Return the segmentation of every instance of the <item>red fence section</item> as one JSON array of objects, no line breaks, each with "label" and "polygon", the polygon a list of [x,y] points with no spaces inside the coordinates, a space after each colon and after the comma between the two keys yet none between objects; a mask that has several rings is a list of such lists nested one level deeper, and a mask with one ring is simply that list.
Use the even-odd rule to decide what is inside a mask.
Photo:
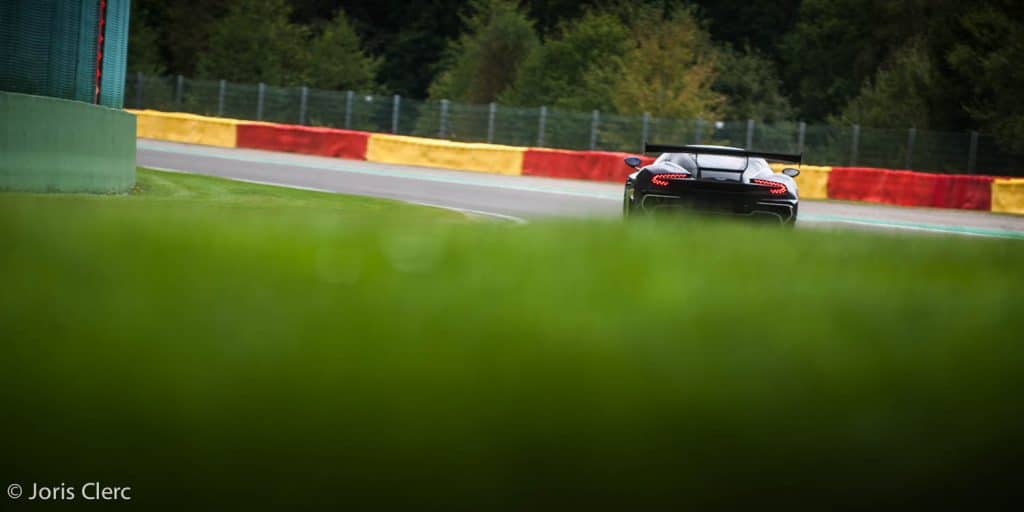
[{"label": "red fence section", "polygon": [[237,147],[260,149],[365,160],[366,150],[370,133],[364,132],[328,128],[275,124],[258,124],[240,123],[237,127]]},{"label": "red fence section", "polygon": [[[634,170],[626,166],[623,159],[631,155],[627,153],[591,151],[554,150],[535,148],[530,148],[525,152],[522,173],[524,175],[620,182],[624,181]],[[642,156],[643,166],[653,162],[653,158]]]},{"label": "red fence section", "polygon": [[833,167],[828,184],[828,198],[833,199],[843,199],[899,205],[985,210],[989,210],[991,205],[991,184],[994,178],[990,176],[957,175],[937,174],[885,169],[846,167]]},{"label": "red fence section", "polygon": [[935,201],[932,206],[948,208],[956,208],[982,210],[991,210],[992,181],[996,178],[992,176],[944,175],[944,178],[936,189]]}]

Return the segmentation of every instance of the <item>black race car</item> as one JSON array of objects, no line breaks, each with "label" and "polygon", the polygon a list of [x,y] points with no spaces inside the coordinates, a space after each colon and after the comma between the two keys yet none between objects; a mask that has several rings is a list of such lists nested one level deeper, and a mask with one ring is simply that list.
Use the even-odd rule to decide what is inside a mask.
[{"label": "black race car", "polygon": [[767,219],[790,225],[796,222],[799,203],[798,189],[794,179],[800,172],[795,168],[785,168],[782,173],[774,173],[767,161],[800,164],[802,156],[748,151],[732,147],[695,145],[685,146],[649,145],[645,143],[644,153],[662,153],[652,164],[641,167],[641,158],[631,156],[625,159],[626,165],[637,170],[626,179],[623,215],[629,216],[641,213],[669,210],[681,210]]}]

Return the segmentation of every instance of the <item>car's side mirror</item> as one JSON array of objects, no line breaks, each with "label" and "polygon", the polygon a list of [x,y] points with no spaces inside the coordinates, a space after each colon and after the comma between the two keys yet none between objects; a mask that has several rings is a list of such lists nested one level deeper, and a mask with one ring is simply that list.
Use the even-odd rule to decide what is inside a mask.
[{"label": "car's side mirror", "polygon": [[800,173],[799,169],[793,168],[784,168],[782,171],[783,174],[792,178],[793,178],[797,177]]},{"label": "car's side mirror", "polygon": [[642,162],[640,158],[633,156],[631,156],[624,159],[625,164],[630,167],[636,169],[640,166],[641,162]]}]

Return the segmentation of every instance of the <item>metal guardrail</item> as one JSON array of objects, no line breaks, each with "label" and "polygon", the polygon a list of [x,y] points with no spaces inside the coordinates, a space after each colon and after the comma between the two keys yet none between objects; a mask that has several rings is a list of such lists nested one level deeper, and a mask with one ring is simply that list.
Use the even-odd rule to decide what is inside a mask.
[{"label": "metal guardrail", "polygon": [[329,127],[507,145],[637,152],[645,141],[681,144],[716,144],[736,146],[751,150],[788,153],[803,153],[805,162],[826,165],[842,165],[905,169],[945,173],[1024,175],[1024,156],[1003,152],[993,137],[975,132],[955,132],[828,125],[791,121],[764,123],[751,120],[729,121],[660,118],[647,114],[632,116],[593,111],[581,112],[541,107],[517,107],[494,104],[476,105],[443,100],[435,101],[343,91],[331,91],[299,87],[277,87],[264,84],[238,84],[225,81],[149,76],[137,72],[126,77],[125,102],[129,108],[177,111],[232,118]]}]

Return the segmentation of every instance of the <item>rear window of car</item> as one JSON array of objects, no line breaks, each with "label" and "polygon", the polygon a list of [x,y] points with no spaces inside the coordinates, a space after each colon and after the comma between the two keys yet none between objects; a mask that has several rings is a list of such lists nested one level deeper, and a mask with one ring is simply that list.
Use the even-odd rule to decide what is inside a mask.
[{"label": "rear window of car", "polygon": [[746,157],[741,157],[717,155],[698,154],[696,157],[696,163],[701,168],[708,169],[731,170],[745,170],[747,166],[748,160]]},{"label": "rear window of car", "polygon": [[696,166],[693,160],[693,156],[685,153],[664,153],[656,159],[657,163],[667,162],[675,164],[688,171],[693,172],[696,170]]}]

